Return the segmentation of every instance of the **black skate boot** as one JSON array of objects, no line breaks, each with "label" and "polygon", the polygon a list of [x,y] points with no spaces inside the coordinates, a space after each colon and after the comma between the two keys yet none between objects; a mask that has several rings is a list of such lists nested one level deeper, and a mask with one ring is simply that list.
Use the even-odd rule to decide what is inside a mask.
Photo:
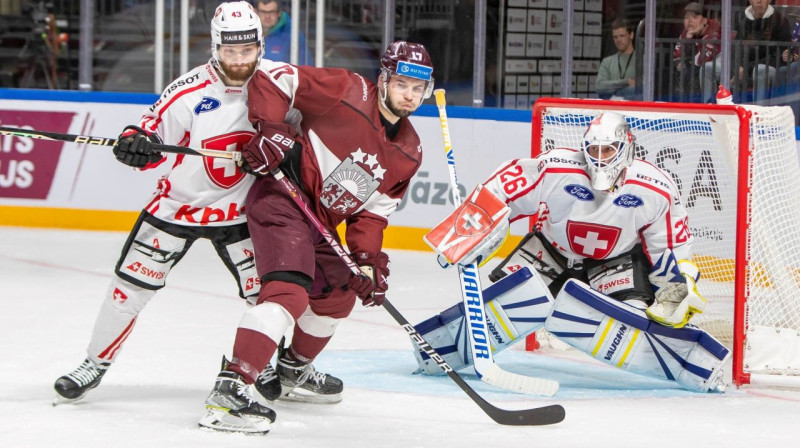
[{"label": "black skate boot", "polygon": [[271,425],[276,419],[276,414],[273,410],[254,401],[249,387],[244,382],[241,375],[230,371],[224,370],[219,373],[214,387],[207,399],[205,404],[207,412],[198,422],[200,426],[223,431],[265,434],[269,432]]},{"label": "black skate boot", "polygon": [[343,385],[342,381],[334,376],[317,371],[311,363],[306,364],[294,358],[280,346],[276,370],[282,388],[281,399],[291,401],[331,404],[340,402]]},{"label": "black skate boot", "polygon": [[270,363],[266,367],[258,376],[254,385],[257,392],[267,401],[271,402],[279,398],[281,394],[281,383],[274,369]]},{"label": "black skate boot", "polygon": [[58,395],[52,404],[55,405],[70,403],[79,400],[85,396],[88,391],[98,386],[102,378],[110,365],[110,363],[102,363],[98,364],[87,357],[80,366],[73,371],[61,377],[55,382],[54,387]]}]

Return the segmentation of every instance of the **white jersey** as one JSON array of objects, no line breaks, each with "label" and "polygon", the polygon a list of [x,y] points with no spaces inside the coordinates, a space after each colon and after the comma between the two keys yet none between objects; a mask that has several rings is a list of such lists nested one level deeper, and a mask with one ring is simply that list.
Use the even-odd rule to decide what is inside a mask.
[{"label": "white jersey", "polygon": [[[238,151],[253,137],[254,131],[248,120],[246,103],[247,93],[246,87],[230,87],[225,85],[210,63],[195,68],[169,85],[155,104],[145,111],[139,126],[158,135],[166,144],[221,151]],[[155,196],[144,209],[158,218],[171,223],[193,226],[210,226],[231,225],[245,222],[244,199],[255,178],[239,171],[232,160],[179,154],[175,158],[170,172],[160,179]],[[165,162],[166,158],[145,168],[151,168]]]},{"label": "white jersey", "polygon": [[642,160],[635,160],[627,169],[619,187],[613,192],[597,191],[592,188],[583,152],[566,149],[555,149],[532,159],[512,160],[502,165],[484,184],[511,207],[511,221],[538,214],[537,226],[544,236],[568,259],[581,260],[585,258],[608,259],[629,251],[639,242],[652,262],[657,261],[668,247],[674,252],[677,259],[691,259],[691,247],[692,237],[689,230],[687,213],[681,203],[677,188],[670,177],[658,168]]}]

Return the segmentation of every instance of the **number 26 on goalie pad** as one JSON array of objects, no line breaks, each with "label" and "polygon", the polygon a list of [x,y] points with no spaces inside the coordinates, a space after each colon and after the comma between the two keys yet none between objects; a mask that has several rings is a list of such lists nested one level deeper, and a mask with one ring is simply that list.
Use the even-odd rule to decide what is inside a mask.
[{"label": "number 26 on goalie pad", "polygon": [[463,204],[440,223],[428,232],[423,238],[436,252],[445,258],[448,263],[466,265],[472,263],[482,264],[492,256],[502,244],[508,233],[510,208],[490,191],[479,184]]}]

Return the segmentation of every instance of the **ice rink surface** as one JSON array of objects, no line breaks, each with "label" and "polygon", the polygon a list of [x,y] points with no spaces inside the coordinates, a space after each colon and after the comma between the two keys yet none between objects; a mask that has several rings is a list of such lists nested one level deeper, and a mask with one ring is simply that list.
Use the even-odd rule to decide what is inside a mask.
[{"label": "ice rink surface", "polygon": [[[274,407],[279,417],[268,435],[256,436],[222,433],[197,428],[197,420],[204,412],[203,403],[215,380],[222,354],[230,355],[235,329],[246,306],[236,295],[234,282],[207,242],[199,240],[168,278],[167,285],[141,313],[134,331],[100,386],[76,404],[52,407],[54,380],[81,364],[94,322],[126,233],[43,230],[0,227],[0,444],[4,447],[285,447],[571,447],[660,447],[693,446],[756,447],[796,447],[800,441],[800,392],[753,388],[731,389],[725,394],[696,394],[607,367],[581,354],[549,350],[536,354],[524,352],[520,344],[496,356],[497,363],[507,371],[559,380],[562,387],[555,397],[546,399],[497,390],[466,373],[467,382],[495,406],[516,409],[559,403],[566,408],[566,421],[549,427],[508,427],[493,423],[449,378],[412,375],[416,367],[407,335],[383,309],[357,307],[315,363],[318,369],[338,376],[345,382],[344,401],[333,406],[276,402]],[[431,253],[390,251],[392,262],[389,297],[410,322],[416,323],[459,301],[456,272],[439,270]]]}]

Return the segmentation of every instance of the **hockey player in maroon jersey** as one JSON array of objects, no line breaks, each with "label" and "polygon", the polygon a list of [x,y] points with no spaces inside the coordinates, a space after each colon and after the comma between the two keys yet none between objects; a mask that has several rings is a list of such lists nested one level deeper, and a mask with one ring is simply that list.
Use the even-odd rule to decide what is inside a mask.
[{"label": "hockey player in maroon jersey", "polygon": [[[253,247],[245,221],[245,197],[255,179],[238,171],[236,165],[230,160],[178,155],[169,173],[159,181],[158,190],[141,213],[123,248],[115,269],[115,274],[97,317],[85,360],[77,369],[59,378],[55,384],[58,403],[78,400],[99,383],[132,331],[140,312],[163,285],[173,266],[178,263],[196,240],[202,238],[210,240],[224,264],[236,280],[240,296],[254,303],[259,289],[254,262]],[[246,84],[261,62],[263,43],[259,18],[247,1],[219,5],[211,22],[212,56],[209,62],[192,70],[169,85],[154,105],[146,110],[137,126],[127,126],[112,151],[120,162],[141,169],[151,168],[165,162],[166,158],[152,149],[151,141],[220,151],[239,150],[254,134],[246,113]],[[275,377],[270,367],[262,378]]]},{"label": "hockey player in maroon jersey", "polygon": [[[277,370],[284,398],[327,403],[341,401],[342,380],[315,370],[312,362],[328,343],[341,319],[348,317],[358,296],[366,306],[380,306],[388,289],[389,258],[381,249],[388,216],[395,210],[420,164],[422,155],[419,137],[407,118],[433,92],[432,61],[422,44],[400,41],[392,43],[383,55],[377,85],[352,72],[341,69],[306,67],[269,61],[256,72],[248,87],[249,117],[258,134],[243,148],[243,169],[260,176],[247,196],[248,224],[254,245],[261,288],[257,305],[244,314],[236,334],[232,359],[218,378],[237,376],[250,385],[278,350]],[[345,243],[365,275],[353,276],[347,266],[342,262],[270,172],[279,168],[301,188],[303,199],[332,232],[342,221],[346,223]],[[269,422],[216,405],[226,399],[218,381],[207,402],[207,414],[198,422],[203,426],[232,431],[268,432]],[[282,122],[291,107],[302,112],[301,133]],[[293,328],[292,344],[284,349],[278,346],[283,334]]]}]

